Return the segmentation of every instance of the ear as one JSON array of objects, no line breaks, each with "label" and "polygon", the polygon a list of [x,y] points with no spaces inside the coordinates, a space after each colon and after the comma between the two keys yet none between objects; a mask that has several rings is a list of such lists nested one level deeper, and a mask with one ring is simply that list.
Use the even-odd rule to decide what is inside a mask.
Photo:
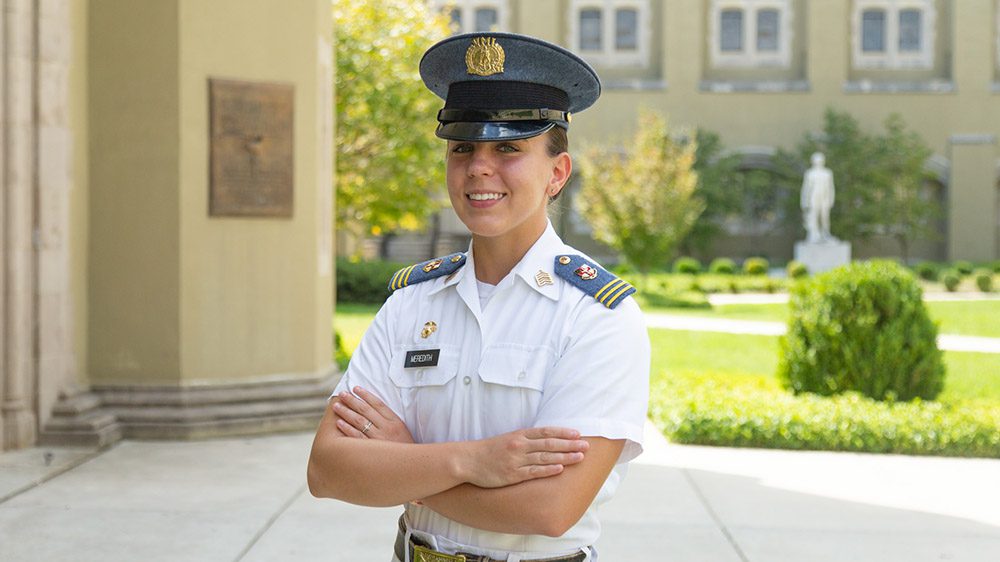
[{"label": "ear", "polygon": [[572,161],[570,156],[567,152],[563,152],[553,158],[553,169],[547,189],[548,197],[553,197],[559,194],[570,177],[572,170]]}]

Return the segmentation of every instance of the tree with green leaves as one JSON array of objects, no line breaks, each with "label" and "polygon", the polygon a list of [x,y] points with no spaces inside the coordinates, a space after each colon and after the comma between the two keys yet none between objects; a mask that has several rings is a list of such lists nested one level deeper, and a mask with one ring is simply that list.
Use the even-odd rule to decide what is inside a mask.
[{"label": "tree with green leaves", "polygon": [[[780,176],[787,182],[786,189],[794,193],[813,152],[823,152],[826,157],[826,165],[832,170],[836,183],[836,202],[831,213],[831,230],[835,236],[848,240],[866,240],[876,235],[889,235],[897,241],[904,262],[909,256],[909,249],[915,238],[936,236],[935,221],[940,215],[940,205],[926,193],[926,184],[931,179],[925,165],[932,152],[918,134],[907,129],[903,119],[897,114],[890,115],[884,122],[885,134],[871,134],[863,131],[857,119],[847,113],[828,109],[824,116],[823,135],[806,135],[794,151],[780,151],[774,160]],[[792,224],[801,225],[801,215],[796,197],[788,197],[785,215]]]},{"label": "tree with green leaves", "polygon": [[425,48],[450,34],[447,16],[432,13],[426,3],[407,0],[333,0],[336,72],[336,219],[338,229],[346,230],[358,238],[371,234],[378,235],[400,229],[420,229],[428,216],[441,207],[444,200],[443,145],[434,134],[434,116],[441,103],[422,83],[417,68]]},{"label": "tree with green leaves", "polygon": [[702,253],[707,251],[713,239],[721,233],[723,219],[742,210],[744,195],[732,187],[739,181],[739,169],[742,159],[739,155],[726,153],[724,146],[718,134],[707,130],[698,129],[696,135],[697,146],[693,168],[698,175],[698,183],[694,194],[705,202],[705,209],[681,244],[682,251],[687,254]]},{"label": "tree with green leaves", "polygon": [[695,195],[698,179],[694,166],[697,144],[695,140],[677,140],[670,134],[666,118],[652,111],[641,111],[637,130],[626,154],[614,149],[597,147],[586,151],[581,162],[582,185],[576,200],[578,211],[593,228],[595,238],[615,249],[632,265],[644,274],[667,263],[680,242],[686,236],[705,207],[704,202]]}]

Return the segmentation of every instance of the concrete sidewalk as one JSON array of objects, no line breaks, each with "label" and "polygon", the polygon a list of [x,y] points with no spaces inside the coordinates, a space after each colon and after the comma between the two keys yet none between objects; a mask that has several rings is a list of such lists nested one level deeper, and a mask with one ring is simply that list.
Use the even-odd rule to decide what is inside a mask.
[{"label": "concrete sidewalk", "polygon": [[[605,526],[599,546],[602,561],[643,560],[746,562],[822,561],[881,562],[961,561],[994,562],[1000,557],[1000,460],[958,459],[718,448],[670,445],[651,427],[647,429],[647,448],[602,516]],[[311,434],[286,435],[193,442],[123,442],[104,452],[62,448],[38,448],[0,455],[0,561],[388,561],[399,509],[372,509],[312,498],[305,489],[304,474]]]}]

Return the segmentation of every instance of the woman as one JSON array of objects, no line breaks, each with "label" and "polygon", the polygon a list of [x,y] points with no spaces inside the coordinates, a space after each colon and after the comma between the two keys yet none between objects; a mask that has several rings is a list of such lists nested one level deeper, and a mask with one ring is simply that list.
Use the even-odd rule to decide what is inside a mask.
[{"label": "woman", "polygon": [[648,397],[649,344],[639,308],[629,296],[635,290],[562,242],[547,219],[547,204],[563,190],[573,168],[565,137],[571,113],[587,108],[600,96],[600,80],[586,63],[560,47],[521,34],[484,33],[454,36],[430,47],[419,65],[425,84],[445,101],[436,135],[447,140],[447,185],[452,206],[472,234],[471,250],[404,268],[389,281],[393,292],[367,331],[334,395],[317,433],[309,463],[309,483],[312,494],[375,507],[405,504],[393,560],[467,560],[572,561],[597,560],[592,546],[600,531],[595,508],[613,495],[628,462],[639,453]]}]

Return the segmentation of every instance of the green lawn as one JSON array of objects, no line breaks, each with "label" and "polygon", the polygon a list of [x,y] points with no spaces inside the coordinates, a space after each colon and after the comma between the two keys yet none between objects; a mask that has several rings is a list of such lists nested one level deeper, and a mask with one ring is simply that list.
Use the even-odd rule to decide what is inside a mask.
[{"label": "green lawn", "polygon": [[336,307],[336,313],[333,320],[333,327],[341,335],[345,348],[350,355],[355,350],[368,326],[381,306],[365,304],[344,304],[338,303]]},{"label": "green lawn", "polygon": [[[778,358],[778,338],[774,336],[763,336],[651,329],[652,361],[651,375],[653,379],[678,375],[720,374],[731,375],[774,376],[777,370]],[[1000,354],[945,352],[944,356],[947,370],[945,388],[939,399],[945,401],[968,399],[990,399],[1000,401]]]},{"label": "green lawn", "polygon": [[[940,322],[940,333],[945,334],[967,335],[1000,338],[1000,300],[991,301],[964,301],[948,302],[934,301],[926,303],[932,319]],[[732,319],[788,322],[788,304],[733,304],[716,306],[711,309],[671,308],[646,308],[646,312],[657,312],[673,314]]]}]

